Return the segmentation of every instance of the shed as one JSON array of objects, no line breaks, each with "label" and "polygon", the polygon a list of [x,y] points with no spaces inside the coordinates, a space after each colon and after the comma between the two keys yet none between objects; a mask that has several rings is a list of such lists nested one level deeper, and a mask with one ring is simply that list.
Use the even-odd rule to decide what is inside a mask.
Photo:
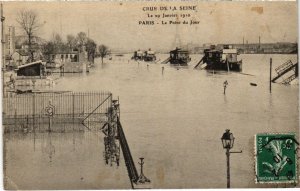
[{"label": "shed", "polygon": [[18,67],[16,70],[17,70],[17,76],[42,76],[43,74],[44,69],[45,65],[40,59],[39,61],[33,62],[19,66]]}]

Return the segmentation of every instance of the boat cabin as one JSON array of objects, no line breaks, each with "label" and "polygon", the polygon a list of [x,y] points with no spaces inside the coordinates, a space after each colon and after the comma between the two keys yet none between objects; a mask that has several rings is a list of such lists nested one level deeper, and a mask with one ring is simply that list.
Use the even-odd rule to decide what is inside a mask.
[{"label": "boat cabin", "polygon": [[146,50],[144,56],[144,61],[155,61],[156,59],[155,53],[153,50],[152,52],[150,48],[147,52]]},{"label": "boat cabin", "polygon": [[206,69],[213,70],[222,70],[231,71],[229,70],[236,71],[241,71],[242,69],[242,60],[239,61],[237,55],[238,55],[238,51],[227,45],[224,45],[223,49],[216,49],[216,47],[212,45],[210,49],[206,49],[204,50],[203,63],[207,64]]},{"label": "boat cabin", "polygon": [[140,50],[136,51],[135,51],[133,56],[132,59],[139,60],[143,60],[144,52]]},{"label": "boat cabin", "polygon": [[191,61],[191,58],[189,56],[189,52],[188,50],[184,50],[179,48],[175,48],[177,49],[170,51],[170,63],[173,64],[187,65],[187,63]]}]

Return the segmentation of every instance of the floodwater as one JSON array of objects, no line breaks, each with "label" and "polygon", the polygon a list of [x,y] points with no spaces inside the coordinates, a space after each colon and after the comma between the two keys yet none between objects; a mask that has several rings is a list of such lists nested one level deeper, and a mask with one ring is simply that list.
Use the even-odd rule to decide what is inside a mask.
[{"label": "floodwater", "polygon": [[[299,136],[298,85],[292,85],[272,84],[272,93],[269,92],[269,58],[273,57],[273,69],[289,59],[296,63],[297,55],[239,55],[243,60],[243,74],[231,72],[208,72],[204,70],[194,70],[193,68],[200,59],[200,55],[192,55],[192,61],[188,67],[177,67],[158,64],[169,55],[158,55],[158,63],[137,62],[130,60],[130,54],[122,57],[114,56],[103,64],[98,60],[88,74],[69,74],[59,79],[53,89],[60,90],[89,91],[107,90],[113,93],[114,98],[120,98],[121,121],[133,158],[139,171],[137,162],[139,157],[145,157],[144,173],[151,181],[152,188],[226,188],[226,156],[220,139],[226,128],[230,129],[236,139],[232,151],[244,151],[240,154],[231,154],[231,188],[265,187],[266,186],[254,183],[255,176],[254,163],[254,135],[258,133],[269,133],[296,132]],[[7,146],[7,157],[6,168],[9,179],[9,188],[32,189],[90,189],[113,188],[131,188],[123,157],[119,167],[105,165],[103,158],[103,135],[92,132],[77,132],[65,134],[39,134],[37,139],[33,139],[33,135],[8,135],[5,139]],[[49,159],[49,145],[53,145],[55,152]],[[228,83],[225,96],[223,92],[223,83],[226,79]],[[258,86],[251,86],[250,83],[256,83]]]}]

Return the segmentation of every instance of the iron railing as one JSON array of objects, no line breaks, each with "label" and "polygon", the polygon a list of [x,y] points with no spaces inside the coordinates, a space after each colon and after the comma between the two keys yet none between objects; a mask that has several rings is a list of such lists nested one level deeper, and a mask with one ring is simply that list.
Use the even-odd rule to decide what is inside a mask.
[{"label": "iron railing", "polygon": [[93,127],[90,129],[97,128],[101,128],[101,123],[107,122],[107,115],[106,117],[107,108],[111,106],[111,100],[112,94],[108,92],[75,92],[60,91],[56,92],[33,92],[21,94],[15,93],[6,94],[3,98],[3,122],[6,132],[12,130],[22,130],[26,129],[30,130],[43,129],[48,129],[49,124],[53,129],[56,125],[59,130],[69,128],[69,126],[75,127],[78,126],[78,129],[82,129],[86,128],[82,124],[84,120],[86,126]]}]

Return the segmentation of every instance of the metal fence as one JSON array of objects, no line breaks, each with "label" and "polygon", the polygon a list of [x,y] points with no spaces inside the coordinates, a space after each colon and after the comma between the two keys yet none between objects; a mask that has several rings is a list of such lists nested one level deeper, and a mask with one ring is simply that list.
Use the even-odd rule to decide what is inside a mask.
[{"label": "metal fence", "polygon": [[5,132],[16,131],[36,131],[34,130],[44,131],[48,130],[55,131],[81,130],[90,129],[100,129],[107,120],[107,108],[111,106],[112,98],[112,94],[108,92],[76,92],[60,91],[58,92],[33,92],[20,94],[16,93],[8,93],[3,99],[3,124],[5,128]]}]

